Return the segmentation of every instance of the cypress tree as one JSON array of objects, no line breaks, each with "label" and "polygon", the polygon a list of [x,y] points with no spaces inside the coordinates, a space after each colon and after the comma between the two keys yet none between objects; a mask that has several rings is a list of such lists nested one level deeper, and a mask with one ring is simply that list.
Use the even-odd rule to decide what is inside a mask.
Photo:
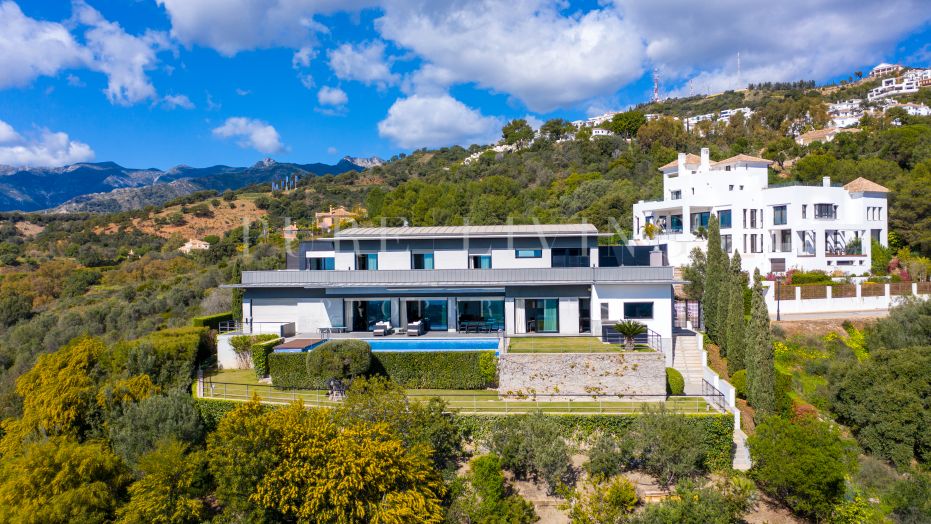
[{"label": "cypress tree", "polygon": [[731,261],[729,282],[728,319],[725,337],[728,354],[728,364],[729,372],[732,373],[745,368],[746,325],[744,315],[744,303],[743,294],[746,287],[746,277],[742,271],[741,258],[736,250]]},{"label": "cypress tree", "polygon": [[712,214],[709,218],[708,229],[708,240],[706,270],[704,291],[702,301],[702,306],[706,331],[715,343],[720,342],[717,336],[719,326],[718,324],[719,298],[722,287],[722,278],[725,272],[724,260],[726,256],[721,248],[721,243],[719,225],[716,217]]},{"label": "cypress tree", "polygon": [[754,281],[751,297],[751,316],[747,329],[746,362],[748,399],[750,404],[760,413],[773,413],[775,409],[775,395],[774,388],[775,374],[773,348],[768,311],[764,298],[759,269],[754,272]]}]

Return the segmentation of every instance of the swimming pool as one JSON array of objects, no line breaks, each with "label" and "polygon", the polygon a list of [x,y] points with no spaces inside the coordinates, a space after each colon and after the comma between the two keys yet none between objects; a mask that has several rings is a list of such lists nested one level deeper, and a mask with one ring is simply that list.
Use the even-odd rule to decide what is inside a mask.
[{"label": "swimming pool", "polygon": [[495,338],[432,339],[371,339],[367,341],[373,351],[413,351],[434,352],[453,351],[479,351],[498,350],[499,340]]}]

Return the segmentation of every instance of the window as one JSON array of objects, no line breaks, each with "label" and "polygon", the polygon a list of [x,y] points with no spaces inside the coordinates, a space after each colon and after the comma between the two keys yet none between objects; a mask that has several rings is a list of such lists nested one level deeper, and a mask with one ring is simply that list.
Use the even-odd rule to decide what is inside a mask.
[{"label": "window", "polygon": [[691,213],[691,230],[696,231],[700,227],[707,228],[710,215],[710,212],[700,212],[696,213]]},{"label": "window", "polygon": [[802,215],[802,219],[806,219],[807,217],[807,205],[803,204],[801,207]]},{"label": "window", "polygon": [[763,235],[752,234],[750,236],[751,244],[750,248],[750,252],[755,253],[762,253],[763,247]]},{"label": "window", "polygon": [[313,258],[307,258],[307,270],[335,270],[335,257],[315,257]]},{"label": "window", "polygon": [[670,192],[670,199],[673,200],[678,200],[682,198],[681,190],[674,190]]},{"label": "window", "polygon": [[591,333],[591,302],[590,298],[579,298],[579,333]]},{"label": "window", "polygon": [[554,333],[559,331],[558,299],[525,299],[525,308],[526,331],[539,333],[543,332],[550,333]]},{"label": "window", "polygon": [[372,331],[378,322],[390,321],[391,313],[391,300],[354,300],[351,302],[352,314],[352,322],[351,326],[353,331]]},{"label": "window", "polygon": [[722,229],[728,229],[732,227],[732,210],[722,210],[718,212],[719,227]]},{"label": "window", "polygon": [[757,228],[757,211],[756,209],[752,209],[751,211],[750,209],[750,228],[753,229]]},{"label": "window", "polygon": [[773,206],[773,225],[787,225],[787,206],[784,205],[780,206]]},{"label": "window", "polygon": [[412,253],[412,269],[434,269],[434,253]]},{"label": "window", "polygon": [[726,235],[721,235],[722,249],[728,254],[732,253],[733,250],[732,235],[728,234]]},{"label": "window", "polygon": [[653,302],[626,302],[624,305],[624,319],[653,319]]},{"label": "window", "polygon": [[734,189],[734,185],[729,185],[729,191],[733,191]]},{"label": "window", "polygon": [[832,204],[827,204],[823,203],[814,205],[815,211],[814,217],[817,219],[836,219],[837,206]]},{"label": "window", "polygon": [[516,249],[515,252],[515,258],[542,258],[542,249]]},{"label": "window", "polygon": [[492,266],[492,260],[491,255],[471,255],[470,258],[470,269],[490,269]]},{"label": "window", "polygon": [[367,254],[358,254],[356,258],[356,266],[357,270],[378,270],[378,255],[375,253],[369,253]]},{"label": "window", "polygon": [[670,217],[671,233],[682,233],[683,229],[682,214],[678,215],[671,215]]},{"label": "window", "polygon": [[495,331],[505,328],[504,299],[460,299],[457,303],[457,313],[458,331],[462,332],[479,331],[486,329]]},{"label": "window", "polygon": [[610,308],[608,302],[602,302],[600,305],[600,317],[602,321],[610,321]]},{"label": "window", "polygon": [[745,209],[744,208],[743,213],[742,228],[745,229],[747,228],[747,210]]},{"label": "window", "polygon": [[[587,249],[577,248],[553,248],[551,251],[551,267],[590,267],[590,260]],[[666,221],[662,217],[661,222]]]},{"label": "window", "polygon": [[448,329],[448,302],[446,298],[437,299],[407,300],[405,304],[406,322],[409,323],[419,321],[423,321],[426,325],[426,330],[439,330],[444,331]]}]

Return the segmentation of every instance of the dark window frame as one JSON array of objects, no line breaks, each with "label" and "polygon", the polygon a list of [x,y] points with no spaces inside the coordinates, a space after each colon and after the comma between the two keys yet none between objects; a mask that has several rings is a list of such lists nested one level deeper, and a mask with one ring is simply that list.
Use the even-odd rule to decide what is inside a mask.
[{"label": "dark window frame", "polygon": [[[646,302],[637,302],[624,302],[623,313],[624,319],[641,320],[654,320],[654,301]],[[648,307],[649,311],[649,316],[645,316],[642,314],[638,314],[635,309],[630,309],[631,313],[629,313],[628,307]]]}]

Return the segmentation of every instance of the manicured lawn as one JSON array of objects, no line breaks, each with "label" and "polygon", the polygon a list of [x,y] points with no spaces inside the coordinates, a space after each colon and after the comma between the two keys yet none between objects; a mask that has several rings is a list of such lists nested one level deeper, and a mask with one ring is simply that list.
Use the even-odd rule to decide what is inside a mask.
[{"label": "manicured lawn", "polygon": [[[658,406],[663,402],[644,402],[636,400],[613,400],[609,397],[598,400],[587,397],[578,397],[571,400],[552,401],[530,398],[516,399],[500,399],[496,390],[448,390],[427,389],[423,390],[407,390],[410,400],[424,402],[433,397],[439,397],[446,401],[450,410],[465,413],[503,414],[541,411],[547,413],[580,413],[584,414],[601,413],[611,414],[640,413],[646,408]],[[252,370],[230,370],[220,372],[212,377],[213,382],[205,382],[204,397],[245,401],[257,395],[262,402],[280,404],[301,400],[308,406],[321,407],[337,407],[339,402],[328,399],[326,390],[293,390],[277,389],[272,386],[256,383]],[[668,410],[684,413],[697,414],[713,412],[702,397],[675,397],[664,402]],[[236,377],[243,377],[237,382]]]},{"label": "manicured lawn", "polygon": [[[507,351],[515,353],[596,353],[625,351],[622,344],[603,343],[598,337],[512,337]],[[634,351],[652,351],[652,349],[639,344]]]},{"label": "manicured lawn", "polygon": [[254,370],[250,369],[242,370],[230,369],[232,370],[218,370],[205,373],[205,379],[208,378],[214,382],[221,382],[237,384],[242,384],[257,385],[259,383]]}]

